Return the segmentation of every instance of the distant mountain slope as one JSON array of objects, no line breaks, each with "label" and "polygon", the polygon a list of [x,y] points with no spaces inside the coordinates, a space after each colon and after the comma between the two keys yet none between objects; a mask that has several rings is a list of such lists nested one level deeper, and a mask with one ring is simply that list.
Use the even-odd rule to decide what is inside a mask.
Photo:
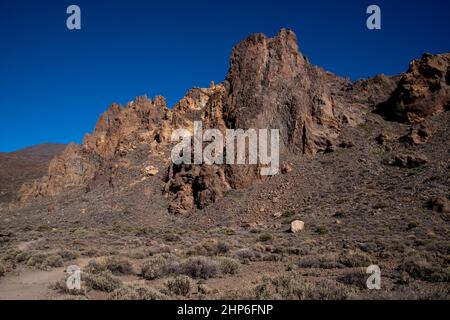
[{"label": "distant mountain slope", "polygon": [[66,146],[63,144],[46,143],[22,149],[14,152],[0,153],[0,202],[7,202],[11,200],[22,185],[22,184],[39,178],[47,174],[50,161],[53,157],[62,153]]}]

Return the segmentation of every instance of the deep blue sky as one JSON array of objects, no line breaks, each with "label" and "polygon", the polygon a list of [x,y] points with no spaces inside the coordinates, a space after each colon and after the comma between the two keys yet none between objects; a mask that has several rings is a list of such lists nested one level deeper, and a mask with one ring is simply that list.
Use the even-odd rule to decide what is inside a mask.
[{"label": "deep blue sky", "polygon": [[[99,0],[46,1],[0,0],[0,151],[9,151],[44,142],[80,142],[86,132],[91,132],[99,115],[113,102],[126,103],[142,93],[152,97],[158,93],[166,96],[170,106],[176,103],[192,86],[209,86],[210,81],[221,82],[226,75],[231,47],[252,33],[260,31],[272,37],[281,27],[292,28],[297,34],[301,51],[308,56],[311,62],[342,76],[347,76],[353,79],[372,76],[378,73],[397,74],[407,69],[409,61],[420,56],[423,52],[440,53],[450,51],[450,2],[446,0],[409,1],[405,0],[338,1],[232,0],[187,1]],[[382,10],[382,31],[370,31],[365,27],[366,9],[369,4],[378,4]],[[66,27],[66,7],[71,4],[80,5],[82,13],[82,31],[69,31]]]}]

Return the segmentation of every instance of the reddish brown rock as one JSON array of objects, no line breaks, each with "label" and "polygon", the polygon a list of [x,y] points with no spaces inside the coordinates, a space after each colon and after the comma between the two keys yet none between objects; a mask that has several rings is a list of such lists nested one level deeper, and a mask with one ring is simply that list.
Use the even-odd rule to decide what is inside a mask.
[{"label": "reddish brown rock", "polygon": [[404,122],[412,124],[421,122],[425,119],[449,109],[450,103],[450,53],[437,55],[424,54],[421,59],[411,62],[409,69],[401,78],[395,91],[386,102],[379,105],[378,112],[390,120]]}]

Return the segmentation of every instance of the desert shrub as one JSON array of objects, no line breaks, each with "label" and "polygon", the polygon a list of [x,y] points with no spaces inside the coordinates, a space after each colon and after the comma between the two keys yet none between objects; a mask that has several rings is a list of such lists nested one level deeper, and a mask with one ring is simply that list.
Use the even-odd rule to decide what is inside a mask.
[{"label": "desert shrub", "polygon": [[240,265],[240,263],[234,259],[226,257],[223,257],[219,259],[221,273],[226,274],[236,275],[239,271]]},{"label": "desert shrub", "polygon": [[166,265],[167,259],[160,255],[158,255],[150,258],[143,263],[141,269],[141,275],[144,279],[151,280],[161,277],[164,273],[165,272],[164,268]]},{"label": "desert shrub", "polygon": [[59,255],[50,255],[44,260],[43,265],[46,267],[63,267],[64,265],[63,258]]},{"label": "desert shrub", "polygon": [[361,268],[358,269],[349,271],[338,277],[337,280],[338,282],[347,285],[353,285],[362,289],[366,288],[367,283],[368,275],[364,272],[365,270]]},{"label": "desert shrub", "polygon": [[426,259],[428,258],[418,255],[406,258],[399,267],[400,270],[405,272],[409,274],[412,278],[430,282],[450,282],[450,267],[441,268],[437,265],[432,264]]},{"label": "desert shrub", "polygon": [[111,292],[122,287],[122,281],[118,278],[114,277],[110,271],[105,271],[94,274],[83,274],[83,279],[88,287],[100,291],[107,292]]},{"label": "desert shrub", "polygon": [[234,256],[244,263],[248,261],[259,261],[261,260],[263,256],[261,252],[256,250],[248,249],[240,249],[235,252],[234,251]]},{"label": "desert shrub", "polygon": [[175,233],[167,233],[163,235],[163,240],[167,242],[177,242],[181,240],[182,239],[181,236]]},{"label": "desert shrub", "polygon": [[40,268],[42,267],[44,262],[47,257],[47,254],[46,254],[38,252],[37,253],[33,253],[30,257],[27,262],[27,265],[30,266]]},{"label": "desert shrub", "polygon": [[338,266],[337,259],[338,259],[337,255],[333,254],[325,254],[323,255],[309,255],[300,259],[297,264],[299,268],[315,268],[330,269],[337,268]]},{"label": "desert shrub", "polygon": [[187,276],[181,275],[173,279],[169,279],[165,284],[165,286],[169,292],[178,296],[186,296],[190,293],[193,284],[191,279]]},{"label": "desert shrub", "polygon": [[216,228],[210,229],[209,233],[221,234],[231,236],[236,234],[235,230],[231,228],[225,227],[218,227]]},{"label": "desert shrub", "polygon": [[133,259],[137,259],[140,260],[150,256],[150,252],[148,248],[146,247],[140,247],[127,252],[123,253],[126,257]]},{"label": "desert shrub", "polygon": [[230,246],[226,243],[222,241],[212,240],[208,240],[200,243],[195,246],[191,249],[187,251],[187,255],[208,256],[214,256],[221,255],[226,253],[230,250]]},{"label": "desert shrub", "polygon": [[271,253],[271,254],[264,255],[263,260],[264,261],[274,261],[276,262],[283,261],[284,258],[283,255]]},{"label": "desert shrub", "polygon": [[4,276],[5,272],[5,266],[4,268],[3,264],[0,263],[0,277]]},{"label": "desert shrub", "polygon": [[327,280],[323,280],[316,282],[306,280],[293,275],[289,275],[285,276],[281,276],[273,279],[265,279],[253,289],[252,294],[253,298],[260,300],[340,300],[350,299],[352,291],[348,288],[333,281]]},{"label": "desert shrub", "polygon": [[82,287],[80,290],[76,289],[69,289],[67,286],[67,282],[66,284],[67,279],[63,279],[61,280],[56,282],[50,285],[50,289],[57,291],[58,293],[72,295],[84,295],[86,294],[86,290]]},{"label": "desert shrub", "polygon": [[220,272],[220,267],[219,263],[213,260],[204,257],[198,256],[200,257],[193,257],[188,259],[184,261],[180,264],[176,273],[181,274],[187,275],[193,278],[199,278],[206,279],[213,278],[218,276]]},{"label": "desert shrub", "polygon": [[131,274],[133,273],[133,269],[131,264],[129,260],[125,258],[121,257],[112,256],[107,258],[106,258],[103,263],[106,269],[110,271],[114,274]]},{"label": "desert shrub", "polygon": [[105,265],[100,263],[95,260],[90,260],[84,269],[85,272],[88,273],[93,274],[97,274],[102,272],[107,271],[107,269]]},{"label": "desert shrub", "polygon": [[107,296],[108,300],[163,300],[167,299],[167,296],[156,290],[152,288],[146,286],[140,283],[132,283],[121,288],[115,290]]},{"label": "desert shrub", "polygon": [[66,249],[62,249],[57,252],[57,254],[65,261],[69,261],[73,260],[77,258],[77,254],[74,252]]},{"label": "desert shrub", "polygon": [[320,235],[324,235],[328,233],[328,230],[326,226],[318,226],[315,231],[316,231],[316,233]]},{"label": "desert shrub", "polygon": [[360,267],[368,267],[371,263],[371,259],[367,254],[360,252],[343,252],[339,257],[338,262],[343,265],[347,267],[353,268]]},{"label": "desert shrub", "polygon": [[259,241],[265,242],[270,241],[273,239],[273,235],[269,233],[264,233],[259,236]]},{"label": "desert shrub", "polygon": [[197,292],[200,294],[204,295],[208,295],[211,291],[210,288],[203,284],[199,284],[197,288]]},{"label": "desert shrub", "polygon": [[21,252],[17,254],[16,259],[16,260],[18,263],[28,261],[30,258],[33,252],[29,251],[24,251],[26,252]]}]

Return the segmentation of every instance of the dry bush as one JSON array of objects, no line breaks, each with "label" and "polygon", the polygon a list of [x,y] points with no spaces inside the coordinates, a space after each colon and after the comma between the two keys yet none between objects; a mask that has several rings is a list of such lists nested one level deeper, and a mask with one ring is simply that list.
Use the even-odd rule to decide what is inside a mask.
[{"label": "dry bush", "polygon": [[257,250],[247,249],[240,249],[236,251],[232,254],[242,262],[245,263],[249,261],[258,261],[262,260],[263,256],[261,252]]},{"label": "dry bush", "polygon": [[94,274],[83,274],[83,279],[86,285],[87,286],[92,289],[105,292],[112,292],[122,287],[122,281],[118,278],[114,277],[110,271],[104,271]]},{"label": "dry bush", "polygon": [[371,263],[371,259],[367,254],[360,252],[353,252],[349,251],[351,252],[345,252],[340,255],[338,261],[341,264],[347,267],[353,268],[362,267],[367,267],[373,263]]},{"label": "dry bush", "polygon": [[107,271],[107,269],[105,265],[96,261],[97,260],[90,260],[84,269],[85,272],[88,273],[93,274],[97,274],[102,272]]},{"label": "dry bush", "polygon": [[216,256],[225,254],[230,250],[230,246],[226,243],[222,241],[220,241],[213,239],[215,240],[207,240],[200,243],[194,246],[192,249],[188,250],[186,254],[190,256]]},{"label": "dry bush", "polygon": [[269,233],[264,233],[259,236],[259,241],[263,242],[267,242],[273,240],[273,235]]},{"label": "dry bush", "polygon": [[122,257],[112,256],[107,258],[106,258],[103,263],[107,270],[111,271],[114,274],[133,274],[133,270],[131,262],[127,259]]},{"label": "dry bush", "polygon": [[201,256],[199,257],[193,257],[186,260],[179,264],[178,269],[175,273],[178,274],[182,274],[187,275],[193,278],[198,278],[207,279],[217,277],[220,273],[220,264],[213,260]]},{"label": "dry bush", "polygon": [[187,276],[181,275],[173,279],[169,279],[165,284],[165,286],[169,292],[178,296],[188,296],[191,291],[193,284],[191,278]]},{"label": "dry bush", "polygon": [[64,263],[63,259],[60,255],[54,254],[45,253],[37,251],[38,252],[31,252],[27,255],[28,254],[21,254],[17,260],[23,261],[27,261],[28,266],[37,268],[43,270],[45,270],[57,267],[63,267]]},{"label": "dry bush", "polygon": [[67,278],[65,279],[63,279],[50,285],[50,289],[57,291],[58,293],[70,295],[75,295],[73,296],[80,295],[86,295],[86,291],[85,288],[82,287],[80,290],[76,289],[69,289],[67,286]]},{"label": "dry bush", "polygon": [[288,275],[270,279],[264,279],[261,284],[252,289],[246,289],[236,292],[227,293],[227,295],[223,298],[234,298],[239,297],[239,299],[274,300],[343,300],[350,299],[353,295],[353,290],[334,281],[328,280],[322,280],[315,282],[310,281],[302,278],[297,275]]},{"label": "dry bush", "polygon": [[399,266],[399,270],[404,271],[409,274],[412,278],[430,282],[450,282],[450,267],[447,266],[441,267],[436,263],[430,263],[426,256],[417,255],[405,258],[401,265]]},{"label": "dry bush", "polygon": [[325,254],[323,255],[309,255],[300,259],[297,264],[299,268],[314,268],[329,269],[333,269],[338,267],[338,261],[337,263],[338,258],[336,254]]},{"label": "dry bush", "polygon": [[152,257],[145,261],[142,266],[141,269],[141,275],[144,279],[151,280],[156,279],[164,275],[164,268],[167,264],[167,260],[164,256],[160,255],[159,255]]},{"label": "dry bush", "polygon": [[0,263],[0,277],[4,276],[5,272],[5,266],[4,268],[3,264]]},{"label": "dry bush", "polygon": [[166,300],[167,296],[151,288],[139,283],[133,283],[124,287],[117,289],[108,295],[108,300]]},{"label": "dry bush", "polygon": [[369,276],[365,271],[363,268],[358,268],[358,269],[345,272],[345,273],[337,278],[337,282],[347,285],[352,285],[362,289],[366,288],[367,284],[367,280]]},{"label": "dry bush", "polygon": [[233,275],[238,274],[240,266],[240,263],[234,259],[226,257],[221,257],[223,258],[218,259],[218,261],[220,264],[220,269],[222,274],[229,274]]},{"label": "dry bush", "polygon": [[76,259],[78,255],[74,252],[66,249],[62,249],[57,252],[57,254],[65,261],[69,261],[74,260]]},{"label": "dry bush", "polygon": [[84,269],[85,273],[95,274],[107,271],[111,271],[114,274],[118,275],[123,274],[133,274],[133,269],[131,263],[128,259],[120,257],[111,256],[101,261],[95,260],[90,260]]}]

